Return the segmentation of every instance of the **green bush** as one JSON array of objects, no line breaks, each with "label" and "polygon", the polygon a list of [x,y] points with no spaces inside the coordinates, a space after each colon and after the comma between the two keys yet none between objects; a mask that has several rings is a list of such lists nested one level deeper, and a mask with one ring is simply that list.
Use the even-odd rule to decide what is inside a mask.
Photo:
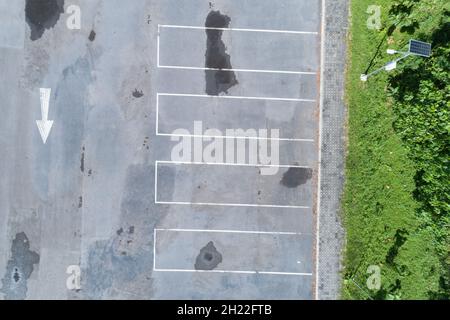
[{"label": "green bush", "polygon": [[414,15],[418,26],[423,26],[420,30],[421,39],[433,43],[433,55],[430,59],[413,58],[400,69],[399,73],[390,79],[390,95],[393,99],[393,109],[395,116],[393,127],[402,140],[408,151],[408,156],[414,163],[416,168],[414,197],[420,204],[418,211],[418,218],[421,223],[420,230],[428,228],[432,235],[431,241],[442,262],[442,270],[439,290],[430,292],[430,296],[437,298],[450,298],[449,288],[450,270],[449,258],[450,202],[450,55],[450,14],[445,8],[436,16],[432,16],[436,24],[429,31],[430,24],[419,24],[423,16],[425,21],[429,19],[419,8],[413,8],[410,15]]},{"label": "green bush", "polygon": [[[367,7],[374,2],[370,0],[354,0],[352,4],[352,27],[349,59],[350,65],[347,75],[347,96],[349,108],[348,151],[346,170],[346,184],[343,200],[344,222],[347,234],[343,296],[350,299],[448,299],[450,291],[449,224],[449,99],[449,32],[447,0],[378,0],[384,18],[382,31],[370,30],[366,27]],[[368,67],[372,70],[386,63],[391,57],[383,54],[389,43],[392,48],[400,49],[405,46],[410,38],[433,42],[433,56],[429,59],[413,57],[403,60],[392,76],[382,73],[361,84],[359,77]],[[381,267],[382,285],[379,291],[371,291],[366,288],[367,268],[370,264]]]}]

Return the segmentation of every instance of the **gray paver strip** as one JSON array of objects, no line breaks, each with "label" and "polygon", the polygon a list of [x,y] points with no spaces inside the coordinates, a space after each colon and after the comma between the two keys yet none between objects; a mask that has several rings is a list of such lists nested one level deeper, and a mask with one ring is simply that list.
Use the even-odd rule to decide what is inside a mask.
[{"label": "gray paver strip", "polygon": [[322,150],[321,163],[320,213],[318,277],[318,299],[323,300],[338,299],[340,295],[342,263],[342,250],[345,236],[341,218],[340,203],[344,182],[345,152],[345,130],[346,108],[344,96],[347,33],[349,25],[349,0],[325,0],[325,18],[324,53],[322,103],[322,137],[321,146]]}]

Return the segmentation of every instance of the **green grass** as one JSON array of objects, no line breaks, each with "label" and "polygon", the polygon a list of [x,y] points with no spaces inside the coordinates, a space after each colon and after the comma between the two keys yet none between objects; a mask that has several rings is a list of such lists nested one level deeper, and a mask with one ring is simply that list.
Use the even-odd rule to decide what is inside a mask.
[{"label": "green grass", "polygon": [[[391,108],[387,93],[388,75],[382,72],[365,83],[360,81],[359,76],[366,70],[380,43],[380,52],[374,62],[374,68],[381,66],[392,57],[385,54],[387,47],[386,28],[379,31],[368,29],[366,23],[369,16],[366,12],[368,6],[374,4],[373,0],[354,0],[351,5],[352,21],[349,49],[346,96],[349,111],[348,130],[348,150],[346,168],[346,184],[343,199],[344,222],[347,234],[346,243],[344,281],[342,297],[348,299],[429,299],[429,293],[438,289],[439,283],[439,271],[442,267],[433,246],[433,235],[431,229],[419,227],[417,212],[420,205],[412,198],[415,187],[414,177],[416,172],[415,164],[409,159],[407,150],[393,128],[395,116]],[[366,286],[367,268],[374,264],[381,268],[381,291],[370,291]],[[399,48],[405,44],[405,35],[396,31],[389,39],[392,48]],[[382,21],[387,25],[388,11],[394,0],[379,0],[375,3],[382,7]]]}]

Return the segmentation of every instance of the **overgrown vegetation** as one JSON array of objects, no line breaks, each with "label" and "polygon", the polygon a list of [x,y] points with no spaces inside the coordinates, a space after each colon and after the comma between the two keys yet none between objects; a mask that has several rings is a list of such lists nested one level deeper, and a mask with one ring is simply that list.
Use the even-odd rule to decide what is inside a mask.
[{"label": "overgrown vegetation", "polygon": [[[450,147],[450,47],[449,8],[445,0],[378,0],[354,0],[352,4],[352,26],[347,91],[349,107],[349,142],[347,164],[347,182],[343,201],[345,225],[347,230],[346,267],[343,296],[352,299],[448,299],[450,295],[449,221],[450,209],[450,173],[449,169]],[[381,74],[365,83],[359,82],[359,75],[370,69],[381,66],[392,58],[384,53],[387,47],[401,49],[411,37],[433,43],[433,56],[429,59],[411,57],[401,63],[402,67],[395,71],[392,76]],[[383,26],[381,30],[371,30],[367,28],[367,7],[374,4],[382,7]],[[369,290],[366,286],[367,268],[373,264],[381,268],[381,290]]]}]

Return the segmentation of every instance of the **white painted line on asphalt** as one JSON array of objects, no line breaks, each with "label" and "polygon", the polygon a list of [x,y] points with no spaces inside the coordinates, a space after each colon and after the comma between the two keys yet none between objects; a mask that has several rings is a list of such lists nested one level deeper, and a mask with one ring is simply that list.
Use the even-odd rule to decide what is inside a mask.
[{"label": "white painted line on asphalt", "polygon": [[190,97],[207,98],[214,99],[239,99],[256,100],[279,101],[302,102],[307,102],[316,103],[317,101],[318,100],[312,99],[289,98],[271,97],[264,97],[242,96],[235,96],[221,95],[215,96],[200,94],[190,94],[170,93],[157,93],[157,96],[167,96]]},{"label": "white painted line on asphalt", "polygon": [[164,65],[160,65],[159,68],[172,69],[192,70],[213,71],[237,72],[262,73],[286,74],[309,75],[314,75],[318,74],[316,72],[298,71],[275,70],[252,69],[243,69],[235,68],[231,69],[223,68],[216,68],[198,67],[178,66]]},{"label": "white painted line on asphalt", "polygon": [[182,137],[203,138],[225,139],[234,139],[255,140],[281,141],[300,142],[307,142],[311,143],[314,142],[314,139],[307,139],[285,138],[266,138],[262,137],[244,136],[226,136],[204,135],[182,134],[174,134],[160,133],[155,134],[158,136],[177,137]]},{"label": "white painted line on asphalt", "polygon": [[214,203],[192,202],[187,202],[165,201],[157,201],[154,203],[158,204],[167,205],[190,205],[207,206],[211,206],[238,207],[253,207],[270,208],[274,208],[297,209],[309,209],[311,208],[306,206],[280,205],[271,205],[255,204],[251,204],[235,203],[237,204],[229,203]]},{"label": "white painted line on asphalt", "polygon": [[260,274],[277,275],[289,275],[306,276],[311,276],[314,274],[310,273],[296,273],[280,272],[257,272]]},{"label": "white painted line on asphalt", "polygon": [[318,32],[304,31],[282,30],[264,29],[260,29],[238,28],[223,28],[211,27],[195,26],[173,25],[168,25],[162,24],[157,26],[160,28],[172,28],[189,29],[212,30],[232,31],[253,32],[277,33],[294,34],[316,35],[320,34]]},{"label": "white painted line on asphalt", "polygon": [[310,169],[312,168],[307,166],[293,165],[270,165],[258,164],[236,163],[227,163],[205,162],[191,162],[177,161],[172,161],[158,160],[155,165],[162,164],[187,165],[199,165],[220,166],[234,166],[255,167],[255,168],[262,167],[267,167],[288,168],[299,168]]},{"label": "white painted line on asphalt", "polygon": [[217,273],[244,274],[258,274],[263,275],[296,276],[312,276],[312,273],[299,273],[277,272],[255,271],[246,271],[236,270],[238,271],[230,270],[199,270],[179,269],[155,269],[152,271],[157,272],[161,272],[184,273]]},{"label": "white painted line on asphalt", "polygon": [[161,272],[171,272],[190,273],[226,273],[245,274],[253,274],[258,273],[255,271],[234,271],[228,270],[230,271],[224,270],[200,270],[180,269],[155,269],[152,271]]},{"label": "white painted line on asphalt", "polygon": [[157,228],[156,231],[173,232],[197,233],[226,233],[245,234],[268,235],[286,235],[309,236],[311,235],[301,233],[293,232],[280,232],[258,231],[254,231],[232,230],[225,230],[203,229],[196,229],[172,228],[168,229],[162,228]]},{"label": "white painted line on asphalt", "polygon": [[286,74],[309,75],[314,75],[318,74],[316,72],[298,71],[275,70],[253,69],[241,69],[235,68],[231,69],[221,68],[215,68],[197,67],[179,66],[163,65],[159,65],[158,68],[172,69],[193,70],[214,71],[237,72],[244,72],[263,73]]}]

